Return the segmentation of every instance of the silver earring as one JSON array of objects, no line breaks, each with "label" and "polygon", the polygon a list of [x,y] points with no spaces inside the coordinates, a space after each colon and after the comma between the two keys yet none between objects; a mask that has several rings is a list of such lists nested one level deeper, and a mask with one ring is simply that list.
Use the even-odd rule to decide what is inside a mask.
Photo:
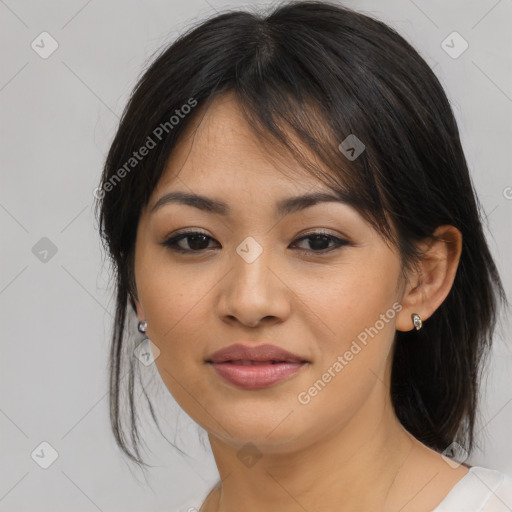
[{"label": "silver earring", "polygon": [[414,313],[411,316],[413,324],[416,330],[420,330],[422,327],[422,323],[423,323],[420,316],[418,314]]},{"label": "silver earring", "polygon": [[144,333],[146,333],[147,326],[147,322],[145,321],[139,321],[138,326],[138,328],[139,332]]}]

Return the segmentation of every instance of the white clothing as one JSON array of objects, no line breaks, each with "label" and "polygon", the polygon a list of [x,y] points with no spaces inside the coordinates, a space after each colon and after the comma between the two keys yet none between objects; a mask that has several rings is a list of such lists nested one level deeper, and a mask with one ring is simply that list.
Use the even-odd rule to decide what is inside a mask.
[{"label": "white clothing", "polygon": [[[459,480],[443,500],[432,512],[512,512],[512,477],[499,471],[477,466],[472,466],[464,477]],[[179,508],[176,512],[198,512],[210,489],[207,493],[190,503]]]},{"label": "white clothing", "polygon": [[502,472],[478,466],[474,466],[469,469],[467,474],[457,483],[443,500],[432,512],[512,512],[512,478]]}]

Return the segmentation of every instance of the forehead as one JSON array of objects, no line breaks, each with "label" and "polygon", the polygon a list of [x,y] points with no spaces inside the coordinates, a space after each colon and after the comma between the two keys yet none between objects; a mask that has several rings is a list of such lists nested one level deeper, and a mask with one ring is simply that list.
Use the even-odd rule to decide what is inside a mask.
[{"label": "forehead", "polygon": [[343,214],[344,218],[360,223],[364,223],[351,191],[334,190],[303,166],[312,164],[326,172],[326,166],[321,164],[310,149],[294,135],[287,133],[289,140],[307,160],[300,163],[290,150],[279,145],[269,137],[263,141],[252,128],[236,100],[229,94],[215,99],[209,107],[198,110],[169,156],[164,172],[147,205],[146,212],[153,218],[165,218],[165,211],[170,215],[177,207],[168,209],[166,205],[182,205],[179,210],[184,211],[183,205],[189,206],[187,212],[197,211],[218,215],[233,222],[252,224],[259,219],[280,220],[289,215],[309,212],[311,206],[331,203],[330,214]]},{"label": "forehead", "polygon": [[[226,93],[217,98],[207,107],[203,105],[196,113],[170,154],[163,174],[157,187],[159,191],[184,182],[195,188],[221,191],[226,189],[245,188],[270,190],[283,189],[296,192],[312,190],[329,190],[322,182],[305,170],[289,152],[271,141],[262,141],[246,120],[239,104],[231,93]],[[314,155],[302,143],[295,140],[303,153],[314,159]]]},{"label": "forehead", "polygon": [[294,213],[299,213],[322,203],[336,203],[343,208],[345,216],[357,218],[358,214],[351,206],[351,198],[339,192],[334,192],[313,175],[304,170],[293,156],[278,150],[272,153],[273,146],[262,145],[232,98],[222,98],[212,105],[210,109],[199,113],[198,117],[177,144],[168,160],[165,172],[148,205],[148,213],[152,216],[158,212],[173,211],[166,209],[167,205],[183,205],[228,219],[241,221],[242,217],[249,217],[253,220],[268,216],[275,221]]}]

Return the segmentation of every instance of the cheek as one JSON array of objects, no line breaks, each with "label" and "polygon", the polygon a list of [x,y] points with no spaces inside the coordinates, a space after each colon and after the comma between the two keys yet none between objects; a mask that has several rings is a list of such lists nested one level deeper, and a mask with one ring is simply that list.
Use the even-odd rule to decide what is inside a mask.
[{"label": "cheek", "polygon": [[176,338],[176,331],[185,326],[189,327],[196,324],[190,320],[202,304],[212,284],[207,271],[198,272],[198,265],[184,265],[173,261],[167,249],[155,247],[155,242],[147,239],[143,235],[137,248],[135,262],[135,273],[137,288],[148,324],[147,334],[162,351],[171,340]]},{"label": "cheek", "polygon": [[155,363],[159,373],[168,390],[179,405],[197,421],[201,421],[203,412],[200,407],[196,410],[204,377],[199,368],[203,363],[205,335],[205,320],[211,313],[211,306],[208,305],[207,294],[212,285],[182,270],[170,269],[168,265],[160,270],[154,265],[146,275],[141,271],[140,293],[148,323],[147,335],[159,350]]},{"label": "cheek", "polygon": [[[205,318],[206,296],[210,287],[207,283],[184,273],[168,270],[160,274],[154,270],[141,287],[141,298],[144,302],[144,308],[148,323],[148,336],[158,344],[161,350],[176,348],[180,345],[193,346],[194,333],[199,330],[202,322]],[[173,340],[184,340],[188,343],[173,343]]]},{"label": "cheek", "polygon": [[[388,340],[393,337],[395,320],[399,307],[396,289],[400,273],[400,266],[394,257],[384,252],[380,258],[360,252],[357,260],[344,262],[343,266],[333,268],[319,280],[313,275],[309,275],[307,284],[308,294],[301,299],[307,304],[308,308],[316,313],[324,342],[321,352],[332,359],[333,355],[347,351],[353,340],[358,339],[364,343],[365,339],[381,339]],[[322,364],[326,365],[328,361],[324,360]],[[381,349],[386,352],[386,346]]]},{"label": "cheek", "polygon": [[305,421],[323,425],[325,429],[337,428],[352,418],[375,393],[384,393],[384,376],[394,337],[396,316],[401,307],[394,292],[399,270],[389,267],[387,275],[376,270],[365,272],[354,266],[352,272],[331,281],[330,285],[314,297],[320,316],[329,329],[322,329],[329,334],[317,340],[318,358],[307,381],[302,383],[295,399],[296,420],[301,416]]}]

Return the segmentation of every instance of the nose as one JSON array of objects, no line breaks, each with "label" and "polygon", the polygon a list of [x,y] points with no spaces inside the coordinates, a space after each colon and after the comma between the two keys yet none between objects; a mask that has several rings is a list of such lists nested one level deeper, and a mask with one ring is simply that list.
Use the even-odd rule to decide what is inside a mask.
[{"label": "nose", "polygon": [[266,249],[253,261],[247,260],[235,253],[231,269],[220,283],[219,294],[217,305],[217,313],[224,322],[233,323],[239,323],[247,327],[256,327],[263,323],[267,324],[283,322],[289,315],[291,307],[290,302],[291,289],[286,285],[286,280],[275,264],[273,266],[270,255],[270,249]]}]

